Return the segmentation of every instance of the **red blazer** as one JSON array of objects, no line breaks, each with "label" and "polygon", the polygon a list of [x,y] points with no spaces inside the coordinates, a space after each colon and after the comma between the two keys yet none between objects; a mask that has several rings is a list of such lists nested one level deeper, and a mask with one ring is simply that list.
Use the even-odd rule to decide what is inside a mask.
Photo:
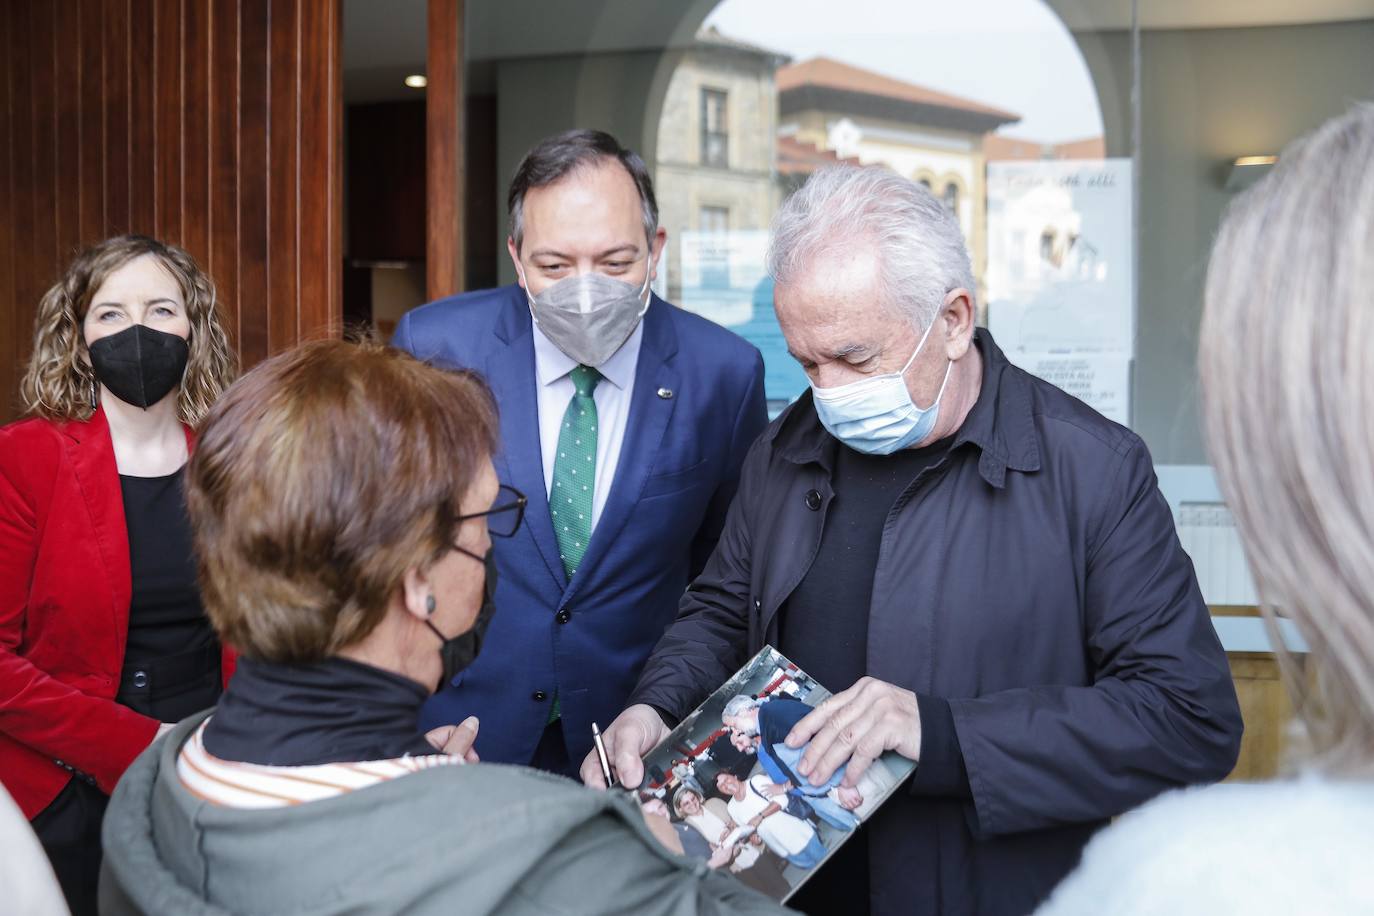
[{"label": "red blazer", "polygon": [[[28,419],[0,428],[0,779],[29,819],[43,810],[76,773],[89,777],[108,795],[131,762],[154,739],[159,723],[115,702],[127,639],[132,584],[128,541],[120,484],[108,424],[101,409],[87,422]],[[232,675],[234,657],[224,650],[223,679]]]}]

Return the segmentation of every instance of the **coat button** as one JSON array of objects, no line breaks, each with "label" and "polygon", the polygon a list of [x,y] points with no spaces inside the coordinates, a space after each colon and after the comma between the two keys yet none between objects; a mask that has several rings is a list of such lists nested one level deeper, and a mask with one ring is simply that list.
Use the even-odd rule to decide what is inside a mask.
[{"label": "coat button", "polygon": [[540,702],[544,701],[547,697],[546,693],[541,690],[535,690],[532,695],[532,699],[535,701]]},{"label": "coat button", "polygon": [[822,499],[819,490],[811,489],[805,495],[804,500],[807,507],[813,511],[817,511],[821,507]]},{"label": "coat button", "polygon": [[555,618],[558,624],[565,624],[569,622],[572,616],[570,611],[565,608],[558,611]]},{"label": "coat button", "polygon": [[144,671],[140,670],[135,672],[132,678],[132,685],[136,688],[142,688],[147,686],[148,682],[148,674]]}]

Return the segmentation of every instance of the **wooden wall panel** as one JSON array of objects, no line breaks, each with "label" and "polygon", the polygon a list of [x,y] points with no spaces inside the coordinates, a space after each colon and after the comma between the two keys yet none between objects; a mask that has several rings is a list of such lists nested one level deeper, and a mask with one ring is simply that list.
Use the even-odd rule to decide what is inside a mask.
[{"label": "wooden wall panel", "polygon": [[104,36],[82,36],[83,42],[90,38],[100,50],[99,82],[92,85],[91,103],[99,105],[103,124],[103,138],[98,152],[102,167],[101,177],[104,205],[104,228],[112,234],[127,230],[131,223],[131,84],[130,33],[131,13],[128,0],[109,2],[105,0],[89,0],[89,4],[103,10]]},{"label": "wooden wall panel", "polygon": [[342,240],[342,0],[10,0],[0,4],[0,422],[17,416],[18,377],[28,356],[37,301],[80,247],[126,231],[147,233],[188,248],[215,281],[228,324],[245,366],[307,338],[338,332],[341,326]]},{"label": "wooden wall panel", "polygon": [[81,187],[80,151],[81,145],[80,57],[71,46],[81,30],[79,3],[69,1],[51,4],[53,28],[52,53],[55,64],[53,85],[55,148],[52,156],[55,168],[53,195],[55,203],[55,226],[58,259],[67,258],[79,248],[81,241],[80,212],[82,193],[68,193],[66,189]]},{"label": "wooden wall panel", "polygon": [[[268,300],[273,303],[300,298],[299,274],[294,268],[298,258],[300,233],[296,231],[299,201],[299,150],[295,128],[301,118],[300,94],[292,88],[300,79],[299,61],[293,51],[301,43],[299,3],[275,0],[270,5],[270,47],[267,58],[279,78],[269,82],[267,137],[269,258],[267,262]],[[297,340],[300,333],[298,314],[294,311],[270,310],[261,316],[263,322],[244,317],[245,340],[253,340],[255,353],[282,346],[283,342]]]},{"label": "wooden wall panel", "polygon": [[298,221],[299,257],[302,263],[329,262],[339,266],[331,272],[303,271],[299,273],[298,335],[305,340],[317,337],[341,318],[342,263],[342,93],[330,91],[342,82],[342,34],[340,5],[304,0],[298,6],[300,46],[314,51],[299,57],[299,144],[297,175],[298,203],[301,212],[319,214],[320,218]]},{"label": "wooden wall panel", "polygon": [[[28,107],[32,185],[15,189],[20,196],[28,190],[33,223],[32,250],[36,264],[46,266],[49,274],[60,256],[58,240],[56,182],[57,137],[55,22],[56,4],[35,3],[31,4],[28,42],[30,53],[29,87],[24,97]],[[25,259],[22,249],[16,253],[16,268],[23,269]],[[16,124],[16,136],[24,137],[26,124]],[[41,292],[43,285],[30,280],[30,291]],[[23,246],[25,240],[21,237],[15,243]]]},{"label": "wooden wall panel", "polygon": [[156,167],[153,190],[155,221],[151,233],[160,238],[184,241],[183,225],[182,168],[184,87],[182,80],[182,50],[184,46],[182,23],[182,0],[154,0],[155,17],[153,41],[154,53],[154,138],[151,150]]},{"label": "wooden wall panel", "polygon": [[7,162],[0,164],[7,172],[0,180],[5,190],[4,200],[0,200],[0,231],[7,235],[0,237],[0,294],[9,303],[29,302],[28,310],[0,307],[0,327],[6,334],[0,342],[0,384],[5,384],[6,398],[0,404],[0,411],[7,410],[11,392],[17,393],[18,367],[28,349],[28,340],[31,336],[32,309],[38,304],[31,271],[20,271],[20,240],[24,240],[25,253],[31,250],[35,234],[33,220],[33,195],[32,135],[24,132],[32,129],[30,96],[31,88],[28,46],[31,24],[31,10],[26,6],[10,4],[3,8],[6,21],[5,46],[11,53],[3,89],[7,102],[8,119],[2,140],[9,153]]},{"label": "wooden wall panel", "polygon": [[209,73],[215,75],[209,81],[207,102],[209,111],[218,115],[207,119],[209,153],[207,157],[208,271],[215,279],[218,298],[223,304],[227,323],[237,333],[240,312],[241,238],[239,214],[239,146],[243,128],[239,111],[240,64],[240,24],[236,4],[220,3],[213,6],[213,17],[209,22],[207,56]]},{"label": "wooden wall panel", "polygon": [[[215,112],[211,105],[212,86],[220,80],[211,78],[211,9],[197,2],[182,2],[182,109],[183,120],[181,133],[182,173],[180,209],[183,245],[208,272],[215,266],[210,259],[209,239],[211,223],[210,190],[213,150],[211,146],[211,116],[216,113],[224,126],[233,125],[234,111],[232,107]],[[231,63],[220,71],[219,76],[229,83],[235,81]]]},{"label": "wooden wall panel", "polygon": [[465,0],[428,0],[427,73],[427,255],[426,259],[427,297],[432,300],[462,292],[466,273],[463,217],[464,163],[463,130],[464,101],[463,64],[464,57],[463,30]]},{"label": "wooden wall panel", "polygon": [[[259,359],[268,352],[268,315],[271,302],[268,283],[272,216],[285,205],[279,200],[275,209],[269,209],[268,169],[271,162],[268,140],[269,86],[264,77],[268,69],[272,24],[269,0],[245,0],[238,7],[241,41],[238,45],[240,84],[238,91],[239,127],[237,142],[236,195],[239,265],[236,296],[240,305],[237,322],[241,356],[246,363]],[[273,249],[278,259],[284,259],[286,240],[277,235]],[[278,69],[278,83],[286,80],[284,61]]]},{"label": "wooden wall panel", "polygon": [[[14,95],[12,81],[0,75],[0,302],[15,300],[14,244],[15,232],[14,178],[15,168]],[[10,372],[18,357],[20,333],[18,325],[19,317],[15,309],[0,309],[0,368],[5,374],[0,377],[0,385],[11,385]],[[14,8],[0,3],[0,48],[11,48],[15,43],[12,39]]]},{"label": "wooden wall panel", "polygon": [[156,89],[156,61],[155,46],[156,10],[151,0],[129,0],[130,22],[130,41],[128,46],[130,110],[127,147],[130,206],[129,222],[125,225],[110,227],[116,231],[157,233],[155,187],[157,182]]},{"label": "wooden wall panel", "polygon": [[1281,772],[1293,708],[1288,691],[1280,676],[1280,670],[1276,657],[1270,653],[1227,653],[1245,725],[1245,732],[1237,765],[1228,778],[1232,780],[1251,781],[1273,778]]}]

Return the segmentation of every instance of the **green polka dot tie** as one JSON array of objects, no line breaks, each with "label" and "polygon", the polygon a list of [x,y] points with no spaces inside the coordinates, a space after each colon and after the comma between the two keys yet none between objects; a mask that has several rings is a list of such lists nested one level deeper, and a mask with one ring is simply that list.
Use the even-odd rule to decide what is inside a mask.
[{"label": "green polka dot tie", "polygon": [[593,392],[602,375],[596,369],[579,364],[570,374],[575,387],[575,392],[564,415],[559,435],[550,496],[550,511],[560,549],[560,554],[567,576],[571,579],[585,553],[591,535],[597,448],[597,413]]}]

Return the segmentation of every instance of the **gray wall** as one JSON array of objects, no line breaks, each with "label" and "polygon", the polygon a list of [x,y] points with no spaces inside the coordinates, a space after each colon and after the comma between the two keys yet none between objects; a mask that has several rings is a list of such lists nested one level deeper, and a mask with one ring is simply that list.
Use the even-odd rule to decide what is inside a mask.
[{"label": "gray wall", "polygon": [[[1138,326],[1133,397],[1133,426],[1145,438],[1158,464],[1207,463],[1199,423],[1196,360],[1202,291],[1209,248],[1224,209],[1233,194],[1223,189],[1227,163],[1240,155],[1278,153],[1285,144],[1346,109],[1353,100],[1374,98],[1374,21],[1309,26],[1148,32],[1142,34],[1141,203],[1138,222],[1139,268]],[[1129,155],[1130,35],[1115,31],[1079,37],[1100,92],[1110,155]]]}]

